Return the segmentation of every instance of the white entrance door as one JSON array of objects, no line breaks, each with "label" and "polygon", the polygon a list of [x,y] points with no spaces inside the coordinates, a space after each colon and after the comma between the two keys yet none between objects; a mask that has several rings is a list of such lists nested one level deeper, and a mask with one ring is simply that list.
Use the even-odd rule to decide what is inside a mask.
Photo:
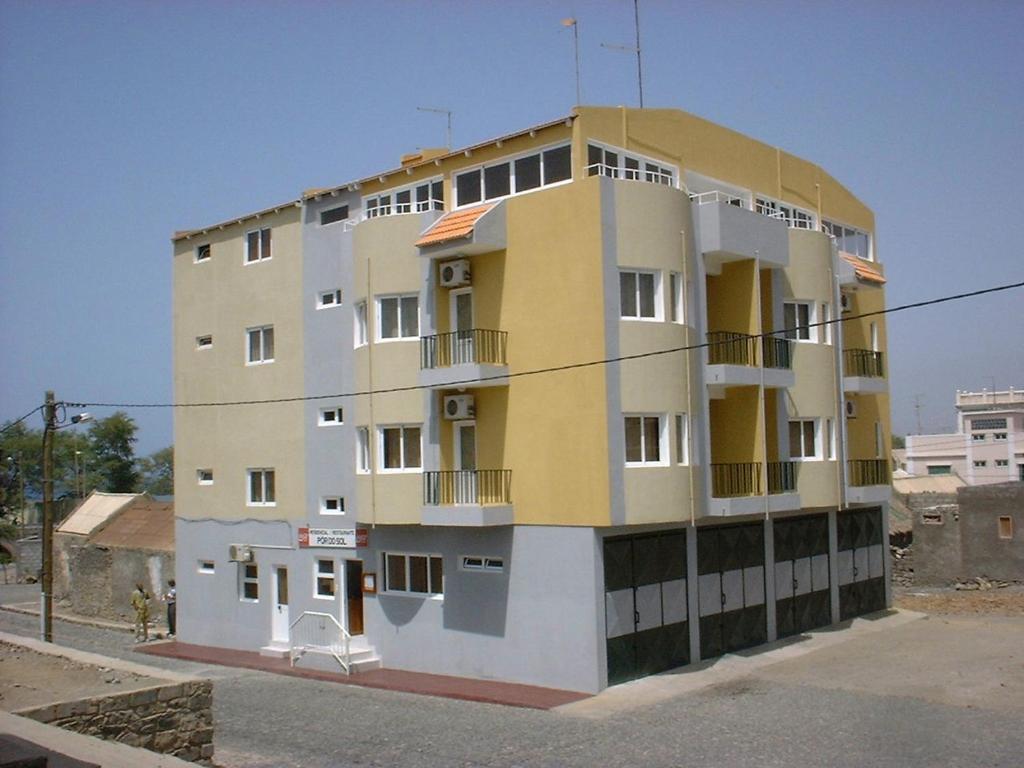
[{"label": "white entrance door", "polygon": [[450,311],[450,328],[456,333],[453,354],[455,364],[463,364],[475,362],[473,332],[473,312],[472,291],[471,287],[466,289],[453,290],[449,293]]},{"label": "white entrance door", "polygon": [[272,604],[272,641],[282,643],[288,643],[289,639],[288,576],[288,569],[283,566],[275,566],[274,570]]},{"label": "white entrance door", "polygon": [[475,422],[471,421],[455,422],[453,426],[455,469],[458,470],[455,502],[461,504],[474,504],[479,503],[478,499],[477,476],[475,471],[477,467],[476,458]]}]

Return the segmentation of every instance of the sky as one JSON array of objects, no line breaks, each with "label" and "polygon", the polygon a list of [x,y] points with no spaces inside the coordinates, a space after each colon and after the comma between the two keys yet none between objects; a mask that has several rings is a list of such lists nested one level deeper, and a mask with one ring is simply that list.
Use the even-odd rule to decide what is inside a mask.
[{"label": "sky", "polygon": [[[634,46],[632,0],[352,2],[72,2],[0,0],[0,423],[42,404],[45,389],[68,401],[171,403],[171,234],[295,199],[307,188],[336,185],[397,166],[402,153],[445,142],[445,118],[416,107],[452,109],[454,146],[467,145],[567,115],[576,101],[572,32],[560,20],[575,16],[579,24],[583,104],[637,106],[636,57],[609,46]],[[681,108],[818,163],[850,189],[876,214],[876,250],[888,276],[887,303],[893,306],[1024,280],[1020,232],[1024,216],[1024,2],[958,2],[765,2],[639,0],[645,106]],[[895,433],[951,429],[955,390],[1024,388],[1024,289],[889,315],[890,392]],[[139,426],[138,455],[173,443],[170,409],[128,409]],[[114,409],[89,409],[97,418]]]}]

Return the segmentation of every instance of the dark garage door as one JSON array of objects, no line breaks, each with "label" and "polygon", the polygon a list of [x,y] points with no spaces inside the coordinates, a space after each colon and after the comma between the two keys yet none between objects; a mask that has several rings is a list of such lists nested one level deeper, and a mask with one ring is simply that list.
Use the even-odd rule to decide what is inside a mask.
[{"label": "dark garage door", "polygon": [[887,554],[884,547],[884,533],[882,529],[882,516],[880,507],[837,513],[838,550],[837,557],[840,615],[843,620],[885,608],[884,558]]},{"label": "dark garage door", "polygon": [[774,545],[777,636],[781,638],[831,624],[828,517],[822,514],[775,520],[773,525]]},{"label": "dark garage door", "polygon": [[764,547],[764,531],[762,523],[756,523],[697,529],[701,658],[705,659],[767,642],[767,617],[765,599]]},{"label": "dark garage door", "polygon": [[604,539],[604,566],[606,597],[606,642],[609,685],[681,666],[689,662],[689,644],[686,569],[686,532],[676,531]]}]

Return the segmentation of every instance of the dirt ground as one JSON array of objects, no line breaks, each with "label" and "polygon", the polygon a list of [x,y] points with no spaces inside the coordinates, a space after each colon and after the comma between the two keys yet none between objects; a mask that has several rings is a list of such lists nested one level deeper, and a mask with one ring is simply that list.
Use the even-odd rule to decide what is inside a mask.
[{"label": "dirt ground", "polygon": [[1001,616],[1018,617],[1024,616],[1024,585],[1014,585],[1008,587],[983,590],[926,589],[922,588],[895,588],[894,593],[894,607],[930,614],[945,615]]},{"label": "dirt ground", "polygon": [[44,654],[12,644],[0,642],[0,709],[11,712],[28,707],[136,690],[159,684],[165,681],[128,672],[84,664],[59,656]]}]

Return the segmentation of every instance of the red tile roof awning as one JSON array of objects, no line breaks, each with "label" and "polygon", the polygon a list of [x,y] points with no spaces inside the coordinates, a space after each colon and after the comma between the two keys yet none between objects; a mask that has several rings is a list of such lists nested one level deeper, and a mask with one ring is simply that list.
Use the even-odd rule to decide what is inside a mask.
[{"label": "red tile roof awning", "polygon": [[451,212],[443,216],[422,234],[415,244],[419,247],[431,246],[470,236],[473,232],[476,224],[482,216],[495,207],[496,203],[491,203],[483,205]]},{"label": "red tile roof awning", "polygon": [[877,268],[852,255],[841,252],[839,255],[854,268],[855,274],[857,278],[863,281],[882,285],[886,283],[886,279]]}]

